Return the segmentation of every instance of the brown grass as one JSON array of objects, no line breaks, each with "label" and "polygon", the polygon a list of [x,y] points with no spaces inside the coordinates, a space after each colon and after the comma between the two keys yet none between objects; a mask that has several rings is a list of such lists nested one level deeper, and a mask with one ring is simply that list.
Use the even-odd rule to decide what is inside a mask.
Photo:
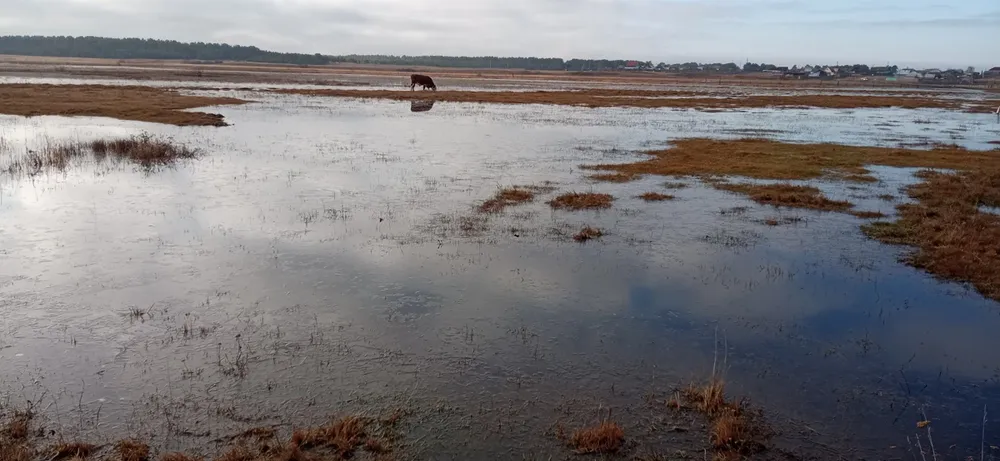
[{"label": "brown grass", "polygon": [[647,192],[636,197],[644,200],[648,202],[661,201],[673,200],[675,197],[671,195],[664,194],[653,192]]},{"label": "brown grass", "polygon": [[120,457],[121,461],[146,461],[149,459],[150,449],[147,444],[134,440],[123,440],[118,443],[116,447]]},{"label": "brown grass", "polygon": [[610,208],[614,199],[610,194],[590,193],[574,193],[569,193],[563,194],[548,202],[551,207],[556,209],[580,210],[585,209],[601,209]]},{"label": "brown grass", "polygon": [[515,186],[501,189],[491,198],[486,201],[479,206],[478,210],[483,213],[498,213],[502,211],[507,207],[529,202],[533,200],[535,196],[534,192],[526,188]]},{"label": "brown grass", "polygon": [[723,190],[746,195],[751,199],[759,203],[782,207],[801,208],[825,211],[844,211],[854,206],[848,202],[831,200],[823,196],[817,188],[809,186],[799,186],[788,184],[717,184],[713,187]]},{"label": "brown grass", "polygon": [[98,447],[92,444],[80,442],[66,442],[55,445],[52,450],[53,454],[52,459],[79,458],[86,458],[95,451]]},{"label": "brown grass", "polygon": [[831,144],[795,144],[761,139],[717,140],[696,138],[672,141],[672,148],[648,152],[650,159],[631,163],[594,165],[584,166],[589,169],[616,172],[629,175],[651,174],[670,176],[703,176],[708,175],[741,176],[759,179],[809,179],[831,176],[838,179],[870,181],[874,179],[864,170],[864,165],[875,165],[959,169],[969,169],[993,166],[1000,167],[1000,151],[972,151],[953,146],[937,146],[926,150],[882,147],[862,147]]},{"label": "brown grass", "polygon": [[136,164],[146,169],[168,166],[181,159],[195,158],[201,153],[197,150],[174,144],[170,140],[156,138],[149,135],[140,135],[127,138],[104,140],[98,140],[88,143],[69,142],[61,143],[50,143],[36,150],[27,152],[24,156],[15,159],[3,169],[10,175],[22,174],[35,175],[48,169],[65,170],[74,159],[89,157],[96,161],[104,161],[109,160]]},{"label": "brown grass", "polygon": [[894,95],[836,95],[824,94],[766,95],[745,95],[715,94],[720,97],[704,98],[705,92],[683,91],[583,89],[568,91],[530,91],[522,92],[500,91],[439,91],[434,93],[393,90],[305,89],[270,89],[274,93],[316,96],[398,100],[396,101],[430,100],[449,102],[474,103],[567,105],[589,107],[685,108],[708,109],[729,109],[751,107],[808,107],[831,108],[883,108],[894,107],[914,109],[921,108],[962,109],[965,102],[975,107],[967,110],[981,110],[986,106],[982,103],[943,98]]},{"label": "brown grass", "polygon": [[980,206],[1000,206],[1000,170],[982,170],[952,174],[926,171],[919,174],[925,181],[908,187],[907,192],[918,203],[898,205],[899,219],[895,222],[878,222],[861,227],[869,237],[885,243],[909,245],[917,249],[905,259],[910,264],[944,279],[970,283],[985,297],[1000,301],[1000,230],[1000,216],[979,211]]},{"label": "brown grass", "polygon": [[45,115],[108,117],[117,119],[142,121],[185,126],[199,125],[208,126],[226,126],[222,115],[198,112],[186,112],[185,109],[210,106],[242,104],[247,101],[232,98],[183,95],[172,89],[136,86],[18,84],[0,84],[0,113],[30,117]]},{"label": "brown grass", "polygon": [[599,229],[588,226],[585,226],[580,232],[573,236],[574,240],[581,243],[590,240],[602,237],[605,234]]},{"label": "brown grass", "polygon": [[799,223],[803,221],[803,218],[796,216],[786,216],[784,217],[770,217],[763,220],[762,223],[769,226],[775,226],[791,224]]},{"label": "brown grass", "polygon": [[2,431],[2,435],[14,440],[20,440],[24,439],[28,436],[30,424],[33,414],[31,411],[15,411],[9,421],[7,422]]},{"label": "brown grass", "polygon": [[618,424],[608,421],[604,421],[600,425],[593,427],[581,429],[574,432],[569,442],[578,454],[616,453],[623,445],[625,438],[624,430]]},{"label": "brown grass", "polygon": [[619,183],[629,182],[641,178],[641,175],[621,172],[614,172],[610,173],[601,173],[588,176],[588,178],[597,181]]},{"label": "brown grass", "polygon": [[[714,378],[702,386],[692,385],[681,391],[681,395],[691,408],[708,416],[710,422],[709,427],[711,443],[716,452],[716,459],[738,459],[758,453],[766,449],[765,441],[771,437],[771,431],[761,419],[760,414],[751,411],[745,403],[728,401],[725,397],[725,384],[722,379]],[[679,398],[675,404],[681,409]]]},{"label": "brown grass", "polygon": [[298,430],[293,433],[292,444],[306,448],[318,446],[331,447],[340,457],[349,457],[361,446],[365,438],[366,420],[356,416],[348,416],[333,421],[326,425],[310,430]]}]

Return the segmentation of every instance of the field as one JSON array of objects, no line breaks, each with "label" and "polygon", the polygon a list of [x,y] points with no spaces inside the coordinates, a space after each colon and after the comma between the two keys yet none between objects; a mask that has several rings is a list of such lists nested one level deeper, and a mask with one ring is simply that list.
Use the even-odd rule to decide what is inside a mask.
[{"label": "field", "polygon": [[[362,67],[305,67],[141,61],[63,60],[0,57],[0,316],[0,459],[247,460],[604,459],[994,459],[1000,455],[1000,363],[1000,303],[1000,125],[992,113],[1000,99],[990,88],[931,88],[852,80],[821,82],[750,78]],[[408,75],[415,70],[434,76],[439,91],[409,91]]]}]

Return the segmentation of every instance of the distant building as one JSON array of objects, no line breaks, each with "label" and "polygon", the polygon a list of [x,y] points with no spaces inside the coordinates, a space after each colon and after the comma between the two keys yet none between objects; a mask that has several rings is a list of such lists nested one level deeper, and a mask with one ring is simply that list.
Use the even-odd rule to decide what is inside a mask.
[{"label": "distant building", "polygon": [[990,69],[983,72],[983,76],[985,77],[994,78],[1000,78],[1000,67],[994,67]]},{"label": "distant building", "polygon": [[626,61],[625,66],[622,68],[625,70],[639,70],[640,66],[640,62],[636,61]]}]

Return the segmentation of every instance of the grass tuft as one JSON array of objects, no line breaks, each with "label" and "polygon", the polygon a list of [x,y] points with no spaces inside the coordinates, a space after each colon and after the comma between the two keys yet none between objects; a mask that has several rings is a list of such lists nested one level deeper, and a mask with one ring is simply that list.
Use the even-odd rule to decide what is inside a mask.
[{"label": "grass tuft", "polygon": [[196,158],[200,151],[175,144],[168,140],[145,134],[126,138],[93,141],[89,143],[68,142],[64,143],[49,143],[14,160],[5,167],[4,171],[9,175],[25,174],[31,176],[39,174],[48,169],[64,170],[75,160],[89,157],[95,161],[102,162],[109,159],[120,162],[128,162],[149,170],[174,164],[177,160]]},{"label": "grass tuft", "polygon": [[526,188],[516,187],[502,188],[491,198],[480,205],[477,209],[483,213],[498,213],[502,211],[507,207],[521,204],[529,202],[533,200],[535,196],[535,192]]},{"label": "grass tuft", "polygon": [[588,178],[596,181],[620,183],[630,182],[638,179],[642,177],[642,175],[632,173],[616,172],[610,173],[601,173],[588,176]]},{"label": "grass tuft", "polygon": [[121,440],[116,446],[118,452],[120,457],[121,461],[146,461],[149,459],[150,449],[147,444],[134,440]]},{"label": "grass tuft", "polygon": [[675,197],[672,195],[663,194],[654,192],[647,192],[636,197],[644,200],[648,202],[661,201],[673,200]]},{"label": "grass tuft", "polygon": [[610,208],[614,199],[610,194],[588,193],[566,193],[555,198],[547,203],[553,208],[558,209],[578,210],[587,209],[601,209]]},{"label": "grass tuft", "polygon": [[575,450],[579,454],[614,453],[618,451],[623,445],[625,438],[624,430],[618,424],[608,421],[604,421],[600,425],[593,427],[581,429],[573,433],[569,443]]},{"label": "grass tuft", "polygon": [[96,450],[97,446],[92,444],[80,442],[59,443],[53,447],[53,455],[52,459],[79,458],[86,458]]}]

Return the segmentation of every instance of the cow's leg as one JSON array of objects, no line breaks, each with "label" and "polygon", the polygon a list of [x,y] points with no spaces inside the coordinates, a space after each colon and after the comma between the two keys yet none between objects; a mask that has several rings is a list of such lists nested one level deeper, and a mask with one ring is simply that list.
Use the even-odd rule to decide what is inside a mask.
[{"label": "cow's leg", "polygon": [[411,91],[414,91],[416,84],[416,82],[411,82]]}]

